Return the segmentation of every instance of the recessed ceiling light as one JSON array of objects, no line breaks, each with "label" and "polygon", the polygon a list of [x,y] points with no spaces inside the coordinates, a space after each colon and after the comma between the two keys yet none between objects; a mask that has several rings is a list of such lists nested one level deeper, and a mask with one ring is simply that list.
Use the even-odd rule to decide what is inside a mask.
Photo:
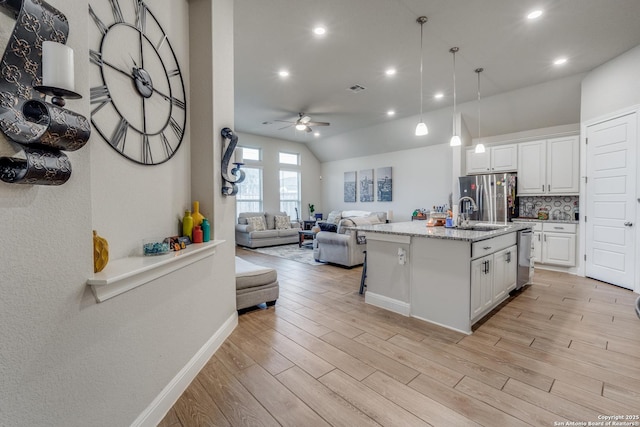
[{"label": "recessed ceiling light", "polygon": [[387,113],[388,116],[393,116],[395,115],[395,111],[393,110],[388,110]]},{"label": "recessed ceiling light", "polygon": [[315,137],[319,137],[320,136],[320,132],[317,132],[317,130],[314,134]]},{"label": "recessed ceiling light", "polygon": [[290,75],[289,71],[285,70],[280,70],[278,73],[279,76],[283,78],[285,78],[289,76]]},{"label": "recessed ceiling light", "polygon": [[318,26],[313,29],[314,34],[321,36],[326,34],[326,28],[325,28],[321,26]]},{"label": "recessed ceiling light", "polygon": [[385,73],[386,75],[391,76],[396,74],[397,72],[397,70],[393,68],[390,68],[385,71]]},{"label": "recessed ceiling light", "polygon": [[531,20],[539,18],[543,13],[543,11],[541,10],[534,10],[527,14],[527,19]]},{"label": "recessed ceiling light", "polygon": [[557,66],[565,64],[568,60],[566,57],[560,57],[553,61],[553,64]]},{"label": "recessed ceiling light", "polygon": [[444,94],[440,92],[439,92],[435,94],[434,93],[434,98],[437,99],[442,99],[444,96]]}]

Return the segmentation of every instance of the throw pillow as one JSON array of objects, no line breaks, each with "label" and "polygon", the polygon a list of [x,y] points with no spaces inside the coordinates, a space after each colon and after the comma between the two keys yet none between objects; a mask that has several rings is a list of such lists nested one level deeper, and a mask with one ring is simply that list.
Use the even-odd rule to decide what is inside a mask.
[{"label": "throw pillow", "polygon": [[333,223],[337,225],[340,221],[342,217],[341,216],[341,211],[331,211],[328,216],[327,218],[327,222],[329,223]]},{"label": "throw pillow", "polygon": [[261,231],[266,230],[266,225],[265,218],[262,216],[258,216],[256,217],[248,217],[247,219],[248,223],[253,229],[253,231]]},{"label": "throw pillow", "polygon": [[282,216],[276,215],[275,218],[275,229],[289,229],[291,228],[291,224],[290,217],[288,216]]},{"label": "throw pillow", "polygon": [[337,224],[332,223],[328,222],[318,222],[319,231],[337,232]]},{"label": "throw pillow", "polygon": [[355,223],[350,219],[343,218],[340,222],[337,229],[337,233],[340,234],[347,234],[349,226],[350,227],[354,227]]}]

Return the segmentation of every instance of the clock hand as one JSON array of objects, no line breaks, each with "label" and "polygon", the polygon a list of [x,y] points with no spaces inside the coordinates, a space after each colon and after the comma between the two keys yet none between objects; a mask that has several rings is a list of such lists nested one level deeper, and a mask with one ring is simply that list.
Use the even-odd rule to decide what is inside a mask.
[{"label": "clock hand", "polygon": [[115,66],[108,62],[103,60],[102,62],[105,66],[106,65],[114,70],[131,78],[135,79],[137,74],[134,72],[138,70],[135,67],[133,72],[131,72],[125,71]]}]

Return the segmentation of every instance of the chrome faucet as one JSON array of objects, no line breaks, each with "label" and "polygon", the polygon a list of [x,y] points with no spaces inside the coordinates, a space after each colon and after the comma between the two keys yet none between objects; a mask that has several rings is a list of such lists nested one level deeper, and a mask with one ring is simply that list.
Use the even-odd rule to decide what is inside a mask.
[{"label": "chrome faucet", "polygon": [[468,196],[463,196],[458,200],[459,214],[457,224],[457,226],[468,226],[468,222],[469,220],[468,216],[468,212],[463,212],[461,208],[463,201],[467,200],[471,202],[473,212],[477,211],[478,207],[474,199]]}]

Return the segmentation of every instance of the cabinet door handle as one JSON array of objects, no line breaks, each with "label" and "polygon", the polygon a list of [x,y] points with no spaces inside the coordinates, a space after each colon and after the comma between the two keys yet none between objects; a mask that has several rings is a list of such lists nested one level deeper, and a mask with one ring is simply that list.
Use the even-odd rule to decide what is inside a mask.
[{"label": "cabinet door handle", "polygon": [[631,222],[625,222],[624,225],[628,227],[634,226],[633,225],[633,223]]},{"label": "cabinet door handle", "polygon": [[511,252],[508,252],[506,255],[506,262],[509,263],[511,262]]},{"label": "cabinet door handle", "polygon": [[544,238],[545,243],[547,241],[547,237],[545,233]]},{"label": "cabinet door handle", "polygon": [[542,192],[544,192],[544,185],[542,185]]},{"label": "cabinet door handle", "polygon": [[486,272],[488,275],[490,268],[490,262],[488,261],[486,261]]},{"label": "cabinet door handle", "polygon": [[550,192],[550,184],[548,184],[548,192]]},{"label": "cabinet door handle", "polygon": [[563,227],[559,227],[557,226],[555,227],[554,228],[554,229],[559,230],[563,230]]},{"label": "cabinet door handle", "polygon": [[538,236],[537,235],[538,238],[539,243],[541,240],[541,236],[539,233]]}]

